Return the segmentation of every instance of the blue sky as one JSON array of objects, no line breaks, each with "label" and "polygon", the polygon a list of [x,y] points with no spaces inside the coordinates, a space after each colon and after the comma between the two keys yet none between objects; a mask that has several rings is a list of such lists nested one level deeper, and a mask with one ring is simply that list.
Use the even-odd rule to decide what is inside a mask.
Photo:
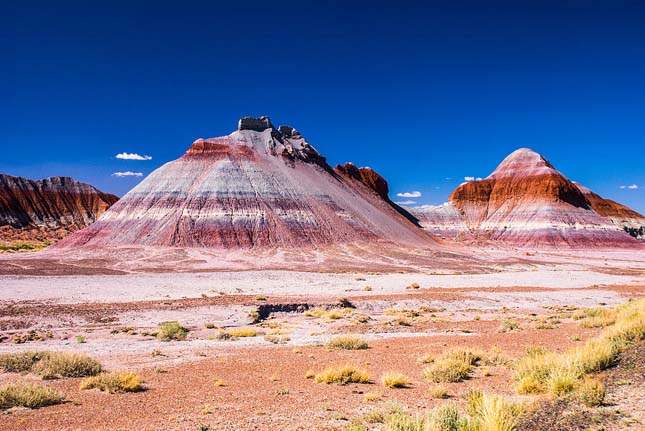
[{"label": "blue sky", "polygon": [[[276,124],[292,124],[334,164],[349,161],[376,169],[388,179],[393,197],[398,192],[421,191],[418,204],[439,203],[467,176],[487,176],[510,151],[525,146],[542,153],[570,178],[582,182],[599,193],[645,213],[645,3],[636,1],[524,1],[378,2],[168,2],[164,1],[58,2],[5,2],[0,8],[0,63],[0,172],[36,178],[65,174],[122,196],[142,178],[111,176],[117,170],[147,173],[182,154],[196,138],[229,134],[241,115],[270,115]],[[152,156],[150,161],[119,160],[114,155],[125,152]]]}]

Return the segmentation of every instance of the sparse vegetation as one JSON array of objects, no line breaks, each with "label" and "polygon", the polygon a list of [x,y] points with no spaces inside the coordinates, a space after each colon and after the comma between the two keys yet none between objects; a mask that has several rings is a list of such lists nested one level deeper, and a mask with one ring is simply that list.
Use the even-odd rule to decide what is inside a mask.
[{"label": "sparse vegetation", "polygon": [[573,318],[579,321],[578,324],[580,327],[587,328],[606,327],[614,324],[616,320],[616,311],[612,309],[602,308],[585,308],[577,311],[573,314]]},{"label": "sparse vegetation", "polygon": [[50,331],[41,331],[33,329],[23,334],[17,334],[13,336],[11,341],[15,344],[22,344],[30,342],[39,341],[44,341],[47,339],[53,338],[53,333]]},{"label": "sparse vegetation", "polygon": [[327,320],[337,320],[343,318],[347,314],[351,314],[352,312],[351,308],[346,308],[341,310],[336,308],[329,310],[325,310],[321,308],[313,308],[315,309],[308,310],[303,313],[305,316],[314,317]]},{"label": "sparse vegetation", "polygon": [[258,333],[256,329],[252,328],[231,328],[226,331],[231,337],[235,337],[239,338],[246,337],[254,337],[258,335]]},{"label": "sparse vegetation", "polygon": [[289,342],[290,341],[290,337],[286,335],[280,335],[266,334],[264,337],[265,340],[274,344],[285,344]]},{"label": "sparse vegetation", "polygon": [[344,385],[352,383],[370,383],[370,377],[366,370],[350,364],[340,366],[331,366],[326,368],[315,376],[315,381],[318,383],[324,383],[328,384],[335,383],[340,385]]},{"label": "sparse vegetation", "polygon": [[467,349],[454,349],[446,352],[436,359],[430,366],[425,368],[423,372],[424,378],[436,383],[451,382],[458,382],[467,378],[475,365],[483,358],[480,353]]},{"label": "sparse vegetation", "polygon": [[445,399],[449,397],[449,395],[448,391],[446,387],[442,385],[438,385],[431,388],[430,388],[429,392],[432,397],[438,399]]},{"label": "sparse vegetation", "polygon": [[51,405],[59,404],[64,401],[64,396],[58,390],[46,386],[31,384],[16,383],[0,386],[0,410],[8,409],[14,407],[24,407],[33,409]]},{"label": "sparse vegetation", "polygon": [[135,392],[142,390],[142,380],[137,374],[130,372],[122,372],[118,373],[104,373],[84,379],[80,385],[80,389],[84,390],[97,389],[101,391],[112,393]]},{"label": "sparse vegetation", "polygon": [[16,253],[17,252],[27,252],[38,251],[43,249],[47,247],[52,244],[49,242],[39,242],[35,243],[25,242],[17,242],[9,244],[0,244],[0,252]]},{"label": "sparse vegetation", "polygon": [[158,329],[157,338],[164,341],[177,340],[181,340],[185,339],[189,331],[181,325],[176,321],[169,321],[160,323]]},{"label": "sparse vegetation", "polygon": [[76,342],[80,344],[82,344],[86,343],[86,340],[84,336],[80,335],[76,337]]},{"label": "sparse vegetation", "polygon": [[329,341],[326,346],[328,349],[345,350],[359,350],[368,349],[368,343],[361,338],[355,336],[347,335],[343,335],[334,338]]},{"label": "sparse vegetation", "polygon": [[469,396],[466,415],[462,415],[456,405],[449,403],[433,409],[423,414],[410,414],[398,405],[393,404],[382,410],[372,411],[353,421],[350,429],[357,430],[366,430],[371,429],[365,424],[380,423],[385,426],[377,428],[386,431],[514,431],[518,425],[518,421],[523,411],[522,406],[508,402],[505,398],[497,395],[473,391]]},{"label": "sparse vegetation", "polygon": [[603,383],[596,379],[586,378],[580,386],[578,393],[578,397],[582,403],[588,407],[596,407],[602,405],[604,400],[606,391]]},{"label": "sparse vegetation", "polygon": [[379,392],[367,392],[364,397],[365,401],[371,402],[380,400],[383,396],[383,393]]},{"label": "sparse vegetation", "polygon": [[381,376],[381,381],[384,386],[391,388],[405,388],[410,386],[411,382],[404,374],[396,372],[386,372]]},{"label": "sparse vegetation", "polygon": [[407,286],[406,285],[406,289],[419,289],[420,287],[419,283],[415,282],[414,282]]},{"label": "sparse vegetation", "polygon": [[599,337],[587,341],[584,345],[578,346],[560,354],[537,349],[528,352],[527,356],[518,361],[515,366],[515,372],[516,390],[520,393],[536,393],[549,392],[555,395],[560,395],[568,393],[574,390],[582,378],[589,374],[600,371],[612,366],[615,362],[618,354],[634,343],[645,338],[645,300],[641,300],[625,303],[606,314],[595,309],[587,309],[580,312],[581,320],[589,318],[596,319],[601,313],[606,317],[611,316],[615,323],[606,328]]},{"label": "sparse vegetation", "polygon": [[513,332],[518,332],[522,330],[522,329],[519,323],[515,319],[507,318],[503,320],[503,321],[498,329],[498,332],[502,333]]},{"label": "sparse vegetation", "polygon": [[40,376],[45,379],[53,379],[61,377],[83,377],[95,375],[102,371],[102,367],[100,363],[92,358],[84,354],[60,352],[40,351],[35,352],[25,352],[0,354],[0,368],[6,372],[32,372]]}]

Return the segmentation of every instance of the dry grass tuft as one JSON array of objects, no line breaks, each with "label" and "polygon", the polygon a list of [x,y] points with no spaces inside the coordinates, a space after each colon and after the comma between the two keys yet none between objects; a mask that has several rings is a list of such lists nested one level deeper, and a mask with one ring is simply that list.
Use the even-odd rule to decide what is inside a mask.
[{"label": "dry grass tuft", "polygon": [[438,399],[445,399],[449,397],[449,393],[446,387],[442,385],[438,385],[431,388],[430,388],[429,392],[432,397]]},{"label": "dry grass tuft", "polygon": [[616,311],[612,309],[600,308],[586,308],[576,311],[572,316],[575,320],[579,320],[579,326],[585,328],[607,327],[614,324],[616,320]]},{"label": "dry grass tuft", "polygon": [[104,373],[84,379],[80,385],[80,389],[84,390],[97,389],[101,391],[112,393],[135,392],[142,390],[142,380],[137,374],[130,372],[121,372],[117,373]]},{"label": "dry grass tuft", "polygon": [[404,374],[396,372],[386,372],[381,376],[381,381],[384,386],[391,388],[406,388],[410,386],[411,382]]},{"label": "dry grass tuft", "polygon": [[579,388],[578,393],[578,397],[581,402],[588,407],[596,407],[602,405],[604,400],[606,391],[603,383],[596,379],[586,378]]},{"label": "dry grass tuft", "polygon": [[102,368],[101,364],[94,359],[84,354],[60,352],[40,351],[35,352],[31,352],[9,353],[0,355],[0,368],[6,372],[32,372],[40,376],[44,379],[53,379],[61,377],[83,377],[95,375],[101,372]]},{"label": "dry grass tuft", "polygon": [[352,383],[370,383],[370,377],[366,370],[349,364],[347,364],[340,366],[331,366],[326,368],[315,376],[315,381],[318,383],[324,383],[328,384],[335,383],[340,385],[344,385]]},{"label": "dry grass tuft", "polygon": [[40,385],[16,383],[0,386],[0,410],[8,409],[14,407],[24,407],[33,409],[51,405],[59,404],[64,401],[64,397],[60,392],[55,389]]},{"label": "dry grass tuft", "polygon": [[366,341],[359,337],[348,335],[344,335],[333,338],[329,341],[326,346],[328,349],[345,350],[361,350],[368,349],[368,344]]},{"label": "dry grass tuft", "polygon": [[383,395],[383,393],[381,392],[369,392],[364,395],[364,396],[365,401],[372,402],[377,401],[382,399]]},{"label": "dry grass tuft", "polygon": [[440,357],[436,358],[432,364],[424,369],[423,374],[424,378],[436,383],[451,382],[458,382],[467,378],[472,370],[474,365],[477,365],[482,358],[482,354],[476,351],[469,349],[452,349],[443,353]]}]

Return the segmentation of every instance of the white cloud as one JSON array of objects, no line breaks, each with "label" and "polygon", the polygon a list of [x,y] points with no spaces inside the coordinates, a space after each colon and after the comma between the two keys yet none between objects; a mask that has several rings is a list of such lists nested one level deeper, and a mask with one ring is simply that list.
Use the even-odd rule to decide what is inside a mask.
[{"label": "white cloud", "polygon": [[122,152],[124,153],[120,153],[115,156],[117,159],[128,160],[132,160],[145,161],[152,160],[152,157],[147,155],[143,155],[143,156],[136,153],[132,153]]},{"label": "white cloud", "polygon": [[142,177],[143,175],[144,174],[140,172],[124,171],[126,172],[115,172],[111,175],[113,176],[118,177]]},{"label": "white cloud", "polygon": [[464,179],[467,182],[477,181],[481,181],[482,179],[481,177],[467,176],[465,176]]},{"label": "white cloud", "polygon": [[628,186],[622,185],[618,187],[621,189],[629,189],[634,190],[639,188],[638,185],[634,184],[630,184],[632,185],[626,185]]},{"label": "white cloud", "polygon": [[411,192],[396,193],[398,197],[411,198],[417,198],[422,196],[422,193],[419,191],[413,191]]},{"label": "white cloud", "polygon": [[407,200],[403,201],[396,201],[395,203],[399,205],[411,205],[416,204],[416,201],[410,200]]}]

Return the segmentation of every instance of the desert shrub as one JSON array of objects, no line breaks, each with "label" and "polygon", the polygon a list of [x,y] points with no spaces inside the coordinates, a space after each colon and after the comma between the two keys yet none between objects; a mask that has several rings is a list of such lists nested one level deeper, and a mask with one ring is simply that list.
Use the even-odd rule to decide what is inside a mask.
[{"label": "desert shrub", "polygon": [[564,367],[557,367],[551,370],[546,383],[549,393],[556,396],[564,395],[571,392],[575,388],[578,378],[578,374],[570,367],[562,366]]},{"label": "desert shrub", "polygon": [[354,336],[348,335],[344,335],[333,338],[329,341],[326,346],[328,349],[347,350],[359,350],[368,349],[368,343],[361,338]]},{"label": "desert shrub", "polygon": [[383,396],[383,393],[379,392],[367,392],[364,397],[365,401],[371,402],[380,400]]},{"label": "desert shrub", "polygon": [[0,368],[5,372],[10,372],[19,373],[31,371],[32,367],[45,356],[49,354],[48,352],[26,351],[27,352],[8,353],[0,354]]},{"label": "desert shrub", "polygon": [[312,370],[311,369],[306,371],[305,376],[306,379],[311,379],[315,377],[316,373]]},{"label": "desert shrub", "polygon": [[411,382],[404,374],[396,372],[387,372],[382,375],[381,380],[382,384],[390,388],[405,388],[410,386]]},{"label": "desert shrub", "polygon": [[177,340],[182,340],[186,338],[188,331],[185,327],[181,326],[178,321],[168,321],[160,323],[158,329],[157,338],[164,341]]},{"label": "desert shrub", "polygon": [[535,323],[535,329],[553,329],[557,328],[560,322],[559,320],[551,319],[543,319]]},{"label": "desert shrub", "polygon": [[346,314],[352,313],[352,311],[349,307],[341,310],[336,308],[329,310],[325,310],[321,308],[313,308],[315,309],[308,310],[303,313],[306,316],[314,317],[322,319],[331,320],[336,320],[344,318]]},{"label": "desert shrub", "polygon": [[232,337],[254,337],[258,335],[258,333],[256,329],[252,328],[232,328],[225,331]]},{"label": "desert shrub", "polygon": [[483,357],[482,353],[471,349],[465,348],[456,348],[447,351],[443,353],[440,359],[452,359],[456,360],[461,361],[470,365],[477,365],[481,361]]},{"label": "desert shrub", "polygon": [[578,393],[578,397],[581,402],[588,407],[594,407],[602,405],[605,397],[605,387],[603,383],[599,381],[594,379],[588,378],[582,384],[579,388]]},{"label": "desert shrub", "polygon": [[84,354],[61,352],[39,351],[35,352],[24,352],[4,354],[0,355],[0,367],[6,372],[32,372],[46,379],[51,379],[61,377],[82,377],[94,375],[100,373],[102,369],[101,364],[94,359]]},{"label": "desert shrub", "polygon": [[520,417],[523,411],[521,405],[508,402],[504,397],[492,394],[482,393],[481,402],[479,408],[474,415],[471,416],[471,429],[482,431],[515,431]]},{"label": "desert shrub", "polygon": [[290,337],[286,335],[278,335],[266,334],[264,337],[265,340],[274,344],[285,344],[289,342],[290,341]]},{"label": "desert shrub", "polygon": [[422,364],[426,364],[434,362],[434,356],[431,354],[424,354],[424,355],[418,358],[417,357],[417,362]]},{"label": "desert shrub", "polygon": [[437,361],[423,370],[423,377],[428,380],[438,383],[447,382],[458,382],[467,378],[473,367],[465,362],[454,359],[446,359],[448,360]]},{"label": "desert shrub", "polygon": [[502,333],[513,332],[518,332],[522,329],[519,323],[514,319],[507,318],[503,320],[498,329],[498,332]]},{"label": "desert shrub", "polygon": [[85,390],[94,389],[98,389],[101,391],[112,393],[129,392],[134,392],[142,390],[142,381],[140,377],[134,373],[130,372],[122,372],[120,373],[104,373],[84,379],[80,385],[80,389]]},{"label": "desert shrub", "polygon": [[16,383],[0,386],[0,410],[7,409],[14,407],[24,407],[33,409],[51,405],[59,404],[64,401],[64,397],[60,392],[55,389],[40,385]]},{"label": "desert shrub", "polygon": [[482,354],[469,349],[453,349],[443,353],[440,357],[436,358],[430,366],[424,369],[423,373],[423,377],[436,383],[449,382],[458,382],[468,377],[473,368],[482,358]]},{"label": "desert shrub", "polygon": [[62,377],[83,377],[96,375],[102,371],[102,367],[100,363],[94,359],[84,354],[60,352],[51,352],[32,366],[32,371],[37,374],[46,379],[50,379]]},{"label": "desert shrub", "polygon": [[429,390],[430,395],[434,398],[441,399],[445,399],[449,397],[449,395],[448,391],[446,387],[442,385],[438,385],[433,387]]},{"label": "desert shrub", "polygon": [[386,420],[385,431],[456,431],[460,430],[462,422],[457,407],[450,405],[445,405],[432,410],[425,415],[413,415],[402,413],[396,413],[389,416]]},{"label": "desert shrub", "polygon": [[324,383],[328,384],[335,383],[340,385],[344,385],[352,383],[370,383],[370,377],[366,370],[348,364],[340,366],[331,366],[326,368],[315,376],[315,381],[318,383]]}]

